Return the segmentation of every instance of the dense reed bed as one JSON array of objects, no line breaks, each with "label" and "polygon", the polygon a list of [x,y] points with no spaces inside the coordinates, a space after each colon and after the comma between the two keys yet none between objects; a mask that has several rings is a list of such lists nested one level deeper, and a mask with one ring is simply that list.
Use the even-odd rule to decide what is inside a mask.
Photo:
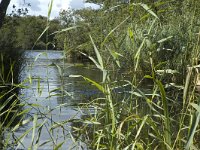
[{"label": "dense reed bed", "polygon": [[[79,129],[75,128],[79,134],[81,140],[83,140],[90,149],[161,149],[200,149],[199,139],[199,91],[195,89],[199,74],[199,67],[198,63],[199,57],[199,24],[197,2],[187,0],[181,3],[182,7],[175,7],[176,3],[158,2],[154,4],[160,6],[158,11],[154,13],[153,9],[142,3],[130,3],[126,8],[130,11],[130,15],[124,13],[124,20],[112,28],[102,41],[98,46],[99,41],[94,41],[92,35],[90,37],[96,56],[95,58],[89,57],[102,72],[103,81],[98,83],[84,77],[87,81],[91,83],[105,95],[93,100],[86,105],[94,108],[97,111],[88,115],[88,118],[79,121],[85,123]],[[112,10],[119,6],[123,10],[124,5],[117,5],[109,8],[112,17]],[[121,89],[125,89],[122,94],[117,94],[115,89]],[[118,77],[114,78],[114,73],[118,70],[124,70],[118,73]],[[127,77],[119,76],[119,73],[124,73]],[[107,28],[104,25],[104,32]],[[133,12],[137,14],[133,16]]]},{"label": "dense reed bed", "polygon": [[[106,17],[113,21],[122,13],[120,21],[112,24],[105,22],[99,25],[102,30],[101,36],[92,32],[89,33],[89,47],[93,47],[94,53],[93,57],[89,56],[85,53],[81,52],[83,55],[87,56],[102,73],[102,82],[95,81],[85,76],[77,75],[71,75],[70,78],[82,78],[94,86],[101,92],[100,96],[85,103],[78,106],[81,113],[81,108],[87,110],[83,117],[79,119],[70,119],[63,122],[54,122],[44,114],[37,112],[46,119],[42,123],[38,123],[38,115],[34,115],[31,119],[26,120],[22,117],[14,127],[12,131],[16,130],[19,126],[25,122],[33,122],[33,127],[27,131],[13,143],[9,143],[10,135],[4,141],[3,148],[14,147],[19,144],[21,139],[25,137],[28,133],[32,131],[32,141],[29,149],[38,148],[46,143],[39,144],[40,135],[43,127],[47,127],[47,120],[51,120],[49,127],[49,133],[53,137],[53,131],[57,129],[62,128],[65,132],[65,124],[71,123],[70,137],[74,143],[80,142],[85,144],[90,149],[99,149],[120,150],[124,149],[151,150],[199,149],[200,147],[199,139],[200,135],[199,120],[200,116],[199,91],[196,91],[196,85],[199,75],[199,14],[198,1],[185,0],[181,3],[174,1],[170,2],[158,1],[151,7],[144,3],[135,3],[131,2],[124,4],[113,3],[106,11]],[[1,121],[0,131],[10,128],[14,118],[17,116],[22,116],[30,110],[26,109],[20,112],[18,108],[19,113],[15,113],[13,117],[5,126],[3,121]],[[3,111],[7,114],[11,113],[18,105],[31,105],[26,102],[19,104],[15,99],[10,106],[11,107]],[[52,137],[53,149],[69,149],[69,147],[61,147],[67,140],[56,142]],[[11,88],[6,93],[12,93],[12,90],[23,85],[11,83]],[[5,105],[16,96],[10,95],[2,105]],[[56,33],[71,31],[77,27],[72,27]],[[49,18],[53,2],[52,0],[49,6],[48,18]],[[41,36],[47,31],[50,25],[47,20],[47,26]],[[62,76],[62,69],[57,65],[61,78]],[[8,74],[13,75],[12,65]],[[102,11],[100,18],[105,15],[105,11]],[[37,105],[31,104],[32,108],[37,108]],[[2,79],[1,87],[3,88],[4,84]],[[81,148],[82,144],[76,147]],[[28,82],[32,82],[30,78]],[[159,9],[154,9],[154,6]],[[36,130],[38,133],[36,137]],[[1,112],[1,115],[5,114]],[[58,107],[52,109],[57,109]]]},{"label": "dense reed bed", "polygon": [[5,49],[7,50],[1,50],[0,65],[0,138],[1,136],[0,145],[1,149],[8,146],[10,141],[8,140],[11,138],[7,138],[4,136],[7,131],[11,128],[18,124],[18,126],[20,122],[23,118],[24,113],[22,113],[21,109],[23,105],[20,102],[18,97],[20,85],[19,77],[21,66],[21,60],[22,53],[18,51],[10,49]]}]

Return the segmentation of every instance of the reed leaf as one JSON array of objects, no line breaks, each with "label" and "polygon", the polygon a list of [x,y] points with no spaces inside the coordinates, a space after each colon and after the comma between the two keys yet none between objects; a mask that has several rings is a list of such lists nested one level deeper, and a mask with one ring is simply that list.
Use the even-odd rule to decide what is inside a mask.
[{"label": "reed leaf", "polygon": [[108,48],[111,55],[118,66],[119,68],[120,66],[120,64],[119,57],[123,57],[123,55],[121,55],[121,54],[116,52],[113,50],[111,50]]},{"label": "reed leaf", "polygon": [[185,148],[186,150],[190,150],[191,147],[193,142],[194,135],[196,131],[198,124],[199,126],[200,116],[200,105],[199,105],[192,103],[191,102],[191,106],[193,106],[196,110],[196,111],[193,116],[192,122],[188,136],[188,137]]},{"label": "reed leaf", "polygon": [[129,16],[126,18],[119,24],[113,29],[111,30],[105,38],[101,45],[101,46],[105,45],[105,43],[110,36],[110,34],[111,36],[113,32],[114,34],[114,30],[115,31],[123,24],[131,17]]},{"label": "reed leaf", "polygon": [[33,124],[32,137],[31,143],[31,147],[35,146],[34,145],[34,140],[37,126],[37,122],[38,118],[37,115],[34,115]]},{"label": "reed leaf", "polygon": [[50,17],[52,10],[54,0],[51,0],[48,8],[48,18],[46,19],[50,20]]},{"label": "reed leaf", "polygon": [[192,67],[188,67],[187,70],[188,71],[187,74],[184,88],[183,97],[183,108],[185,108],[186,101],[188,97],[189,93],[189,89],[191,82],[192,72],[193,68]]},{"label": "reed leaf", "polygon": [[64,140],[63,142],[62,142],[57,145],[56,146],[54,149],[55,150],[59,150],[65,142]]},{"label": "reed leaf", "polygon": [[147,12],[156,18],[159,19],[159,17],[148,7],[149,6],[143,3],[139,3],[138,5],[142,6]]},{"label": "reed leaf", "polygon": [[[170,121],[170,117],[168,107],[168,102],[166,98],[166,94],[163,84],[158,80],[156,80],[156,82],[160,90],[161,97],[163,106],[164,114],[164,135],[166,142],[170,147],[172,143],[172,142],[171,139],[172,141],[171,132]],[[168,147],[167,148],[168,150]]]},{"label": "reed leaf", "polygon": [[50,26],[46,26],[46,27],[43,31],[39,36],[35,42],[32,48],[33,50],[34,48],[35,47],[37,43],[46,32],[46,30],[47,32]]},{"label": "reed leaf", "polygon": [[84,54],[82,55],[86,56],[94,63],[97,68],[103,71],[101,66],[93,57],[89,56],[86,54],[82,52],[79,53]]},{"label": "reed leaf", "polygon": [[97,57],[98,63],[100,65],[102,72],[104,69],[103,60],[98,49],[97,48],[90,34],[90,37],[92,44],[94,48],[95,53]]},{"label": "reed leaf", "polygon": [[98,88],[101,92],[105,93],[106,92],[103,86],[102,86],[93,80],[90,79],[81,75],[71,75],[68,77],[74,77],[72,78],[76,77],[74,78],[81,77],[90,83],[93,83],[91,84]]},{"label": "reed leaf", "polygon": [[47,119],[45,119],[39,126],[38,131],[37,138],[35,142],[34,149],[37,150],[39,145],[41,135],[43,127],[44,127],[46,122],[47,122]]},{"label": "reed leaf", "polygon": [[70,27],[63,29],[59,30],[61,31],[56,31],[50,34],[49,36],[56,34],[57,34],[69,31],[77,28],[81,26],[72,26],[74,27]]},{"label": "reed leaf", "polygon": [[168,40],[169,39],[173,38],[173,36],[169,36],[169,37],[161,39],[162,40],[157,41],[158,43],[162,43]]}]

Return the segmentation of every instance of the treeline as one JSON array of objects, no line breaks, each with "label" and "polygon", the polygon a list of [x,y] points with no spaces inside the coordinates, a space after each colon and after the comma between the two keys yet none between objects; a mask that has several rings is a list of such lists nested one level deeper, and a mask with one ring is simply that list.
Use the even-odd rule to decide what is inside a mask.
[{"label": "treeline", "polygon": [[76,27],[77,28],[55,35],[58,41],[57,46],[63,48],[76,54],[81,51],[90,55],[94,55],[94,44],[100,52],[102,57],[107,60],[106,64],[109,65],[112,61],[117,65],[115,62],[119,60],[124,63],[123,65],[130,69],[151,71],[149,69],[151,65],[148,61],[143,61],[153,58],[156,65],[163,61],[162,69],[165,68],[178,69],[185,68],[185,59],[189,60],[190,55],[186,49],[189,43],[188,39],[191,38],[190,34],[195,32],[190,25],[192,20],[193,25],[197,25],[198,9],[195,10],[193,20],[189,17],[192,7],[196,8],[198,4],[194,1],[157,1],[153,0],[149,1],[135,1],[101,0],[89,0],[86,2],[91,2],[99,5],[101,9],[94,9],[88,8],[77,10],[65,10],[60,13],[60,19],[64,28]]},{"label": "treeline", "polygon": [[[45,48],[52,49],[56,49],[54,39],[55,35],[50,35],[46,33],[45,33],[40,37],[46,27],[47,18],[42,16],[23,16],[25,17],[17,16],[7,16],[5,19],[4,25],[3,26],[0,30],[0,48],[1,50],[8,49],[8,50],[13,49],[23,50],[32,49],[47,49]],[[48,33],[52,33],[59,30],[61,28],[60,23],[59,21],[55,19],[50,22],[51,25],[48,30]]]},{"label": "treeline", "polygon": [[89,0],[86,2],[91,2],[99,5],[101,9],[91,9],[87,8],[78,10],[66,10],[60,13],[60,18],[62,21],[64,28],[67,28],[76,26],[75,29],[56,35],[59,42],[58,45],[61,47],[66,44],[67,49],[77,54],[79,51],[87,53],[89,55],[93,55],[95,45],[104,59],[106,65],[112,64],[112,62],[118,66],[117,62],[121,61],[127,70],[129,67],[131,71],[150,71],[151,65],[149,59],[152,58],[155,66],[160,66],[156,69],[168,69],[177,70],[184,74],[188,64],[197,64],[197,62],[192,59],[195,50],[193,45],[197,42],[198,39],[196,35],[199,31],[199,17],[200,11],[198,2],[189,0],[179,1],[162,1],[150,0],[152,1],[145,0],[141,2],[140,0],[136,1],[103,0]]},{"label": "treeline", "polygon": [[[134,70],[149,70],[151,63],[142,60],[148,60],[151,56],[154,60],[154,64],[158,64],[164,62],[161,69],[166,68],[177,69],[182,72],[181,68],[186,68],[187,63],[192,63],[191,54],[187,48],[191,48],[193,44],[189,41],[197,40],[195,36],[198,31],[198,24],[199,10],[197,6],[200,5],[195,1],[186,0],[182,1],[156,1],[154,0],[141,2],[139,1],[97,0],[87,0],[87,2],[91,2],[100,6],[100,9],[85,8],[76,10],[69,9],[61,11],[59,17],[53,20],[51,20],[49,29],[37,41],[38,38],[47,26],[47,18],[40,16],[26,16],[22,17],[18,16],[6,17],[4,25],[0,32],[0,49],[10,48],[19,49],[56,49],[61,50],[65,49],[67,56],[72,55],[82,55],[81,52],[94,56],[94,44],[100,52],[102,56],[110,63],[111,61],[115,62],[121,60],[127,68],[138,68]],[[191,16],[191,12],[193,12],[192,17]]]}]

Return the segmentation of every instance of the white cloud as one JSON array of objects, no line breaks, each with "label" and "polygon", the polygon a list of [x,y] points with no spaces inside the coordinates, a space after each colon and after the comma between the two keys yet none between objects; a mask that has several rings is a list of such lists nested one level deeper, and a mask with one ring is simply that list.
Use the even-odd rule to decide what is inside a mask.
[{"label": "white cloud", "polygon": [[[31,4],[31,7],[28,7],[29,13],[27,14],[32,15],[38,15],[47,16],[48,10],[48,5],[50,2],[50,0],[26,0],[26,4],[29,3]],[[71,0],[54,0],[53,6],[51,14],[51,18],[55,18],[55,17],[59,16],[59,12],[61,9],[65,9],[69,8],[69,5]],[[8,9],[7,13],[9,14],[11,13],[13,9],[13,5],[15,5],[17,9],[18,8],[26,7],[26,5],[24,5],[24,0],[12,0],[8,8]]]},{"label": "white cloud", "polygon": [[71,0],[70,3],[70,7],[72,8],[81,9],[79,8],[84,8],[84,1],[82,0]]},{"label": "white cloud", "polygon": [[99,9],[100,7],[100,5],[89,3],[85,3],[84,7],[85,6],[86,7],[90,7],[94,9]]},{"label": "white cloud", "polygon": [[[93,4],[84,4],[84,0],[54,0],[53,5],[53,6],[51,14],[51,18],[54,18],[59,16],[59,13],[61,9],[66,9],[70,7],[75,9],[79,9],[85,7],[89,7],[98,8],[98,6]],[[25,0],[26,4],[30,3],[32,7],[28,8],[29,12],[28,14],[31,15],[38,15],[47,16],[48,10],[48,4],[49,4],[51,0]],[[10,5],[9,5],[7,13],[9,14],[11,13],[13,9],[13,5],[15,5],[17,9],[18,8],[27,7],[24,4],[24,0],[11,0]]]}]

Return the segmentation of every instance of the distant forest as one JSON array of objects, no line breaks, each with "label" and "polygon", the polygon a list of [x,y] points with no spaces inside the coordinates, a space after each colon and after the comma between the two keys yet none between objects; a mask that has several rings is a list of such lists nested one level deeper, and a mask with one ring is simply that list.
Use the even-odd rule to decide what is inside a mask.
[{"label": "distant forest", "polygon": [[[96,15],[102,13],[102,10],[95,10],[91,8],[86,8],[78,10],[74,10],[70,9],[60,11],[60,16],[47,22],[47,17],[43,16],[30,16],[28,13],[28,8],[24,9],[15,9],[12,14],[6,15],[2,28],[0,28],[0,50],[9,50],[13,49],[20,50],[42,50],[46,49],[53,50],[61,50],[66,49],[71,52],[75,52],[80,51],[88,53],[93,52],[93,48],[88,34],[99,35],[102,30],[99,25],[103,22],[102,18],[97,18]],[[97,39],[101,38],[97,35]],[[14,9],[16,7],[13,5]]]},{"label": "distant forest", "polygon": [[[46,17],[38,16],[22,16],[24,17],[18,16],[6,16],[3,27],[0,30],[0,49],[20,49],[25,50],[34,48],[35,49],[46,49],[47,38],[48,36],[48,41],[52,44],[48,44],[50,49],[55,49],[54,43],[55,39],[55,36],[45,35],[41,37],[37,42],[37,40],[43,31],[46,27],[46,22],[47,18]],[[51,21],[51,25],[49,29],[49,33],[59,30],[61,27],[59,21],[55,19]]]}]

